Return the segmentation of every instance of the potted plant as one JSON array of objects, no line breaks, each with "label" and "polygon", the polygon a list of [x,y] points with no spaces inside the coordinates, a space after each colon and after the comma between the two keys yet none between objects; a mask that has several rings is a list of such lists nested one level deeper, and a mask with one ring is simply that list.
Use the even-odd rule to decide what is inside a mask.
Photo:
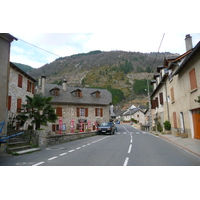
[{"label": "potted plant", "polygon": [[168,121],[166,121],[162,124],[164,124],[165,132],[167,134],[171,134],[171,123]]}]

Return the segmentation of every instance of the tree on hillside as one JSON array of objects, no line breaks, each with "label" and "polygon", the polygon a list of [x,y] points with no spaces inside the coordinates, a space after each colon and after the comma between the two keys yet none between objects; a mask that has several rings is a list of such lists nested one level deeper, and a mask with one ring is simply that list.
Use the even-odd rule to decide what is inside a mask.
[{"label": "tree on hillside", "polygon": [[31,124],[34,125],[34,124],[36,125],[35,128],[36,130],[40,129],[41,125],[47,126],[47,122],[50,122],[55,123],[55,122],[57,119],[57,115],[55,114],[55,110],[50,103],[52,99],[51,97],[44,97],[40,95],[36,95],[33,97],[26,96],[26,101],[27,103],[22,105],[22,110],[20,115],[18,116],[21,121],[21,125],[22,125],[29,119],[31,120]]},{"label": "tree on hillside", "polygon": [[[134,94],[139,95],[145,95],[147,94],[146,89],[147,91],[147,81],[146,79],[143,79],[139,80],[135,80],[134,84],[133,85]],[[149,89],[150,87],[150,94],[153,90],[153,88],[150,84]]]}]

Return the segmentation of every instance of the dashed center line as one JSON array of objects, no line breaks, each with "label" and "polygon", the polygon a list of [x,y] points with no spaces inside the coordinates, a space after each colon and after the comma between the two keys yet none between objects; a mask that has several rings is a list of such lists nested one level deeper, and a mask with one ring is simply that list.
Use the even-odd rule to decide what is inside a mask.
[{"label": "dashed center line", "polygon": [[126,157],[125,161],[123,166],[127,166],[128,165],[129,157]]},{"label": "dashed center line", "polygon": [[31,166],[37,166],[42,164],[46,162],[40,162],[38,163],[37,163]]},{"label": "dashed center line", "polygon": [[55,159],[59,157],[57,156],[47,159],[50,161]]},{"label": "dashed center line", "polygon": [[76,150],[74,149],[73,149],[67,152],[72,152]]},{"label": "dashed center line", "polygon": [[132,148],[132,144],[130,144],[129,148],[128,153],[130,153]]},{"label": "dashed center line", "polygon": [[82,147],[78,147],[76,148],[77,150],[81,148]]},{"label": "dashed center line", "polygon": [[63,156],[67,154],[68,153],[63,153],[58,156]]}]

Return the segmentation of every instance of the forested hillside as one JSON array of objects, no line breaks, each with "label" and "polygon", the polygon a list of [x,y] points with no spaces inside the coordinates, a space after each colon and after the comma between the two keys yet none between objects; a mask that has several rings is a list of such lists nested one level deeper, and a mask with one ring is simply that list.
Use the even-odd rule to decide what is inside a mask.
[{"label": "forested hillside", "polygon": [[[40,68],[32,70],[29,74],[36,79],[42,75],[44,75],[47,77],[46,82],[51,83],[62,84],[62,81],[65,77],[69,86],[88,87],[92,87],[107,88],[112,92],[113,96],[113,103],[115,104],[126,101],[146,95],[144,85],[146,79],[151,80],[156,69],[158,65],[162,65],[164,57],[174,56],[175,55],[168,52],[162,53],[145,53],[135,52],[115,51],[105,52],[97,50],[92,52],[63,57],[57,59],[51,63],[45,65]],[[135,83],[139,84],[139,87],[134,86]],[[143,80],[143,82],[139,83],[138,80]],[[140,87],[141,83],[143,85],[144,86]]]}]

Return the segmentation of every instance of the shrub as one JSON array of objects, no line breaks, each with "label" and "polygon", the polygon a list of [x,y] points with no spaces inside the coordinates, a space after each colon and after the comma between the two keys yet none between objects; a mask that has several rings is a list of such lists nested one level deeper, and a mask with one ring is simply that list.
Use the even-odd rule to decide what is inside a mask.
[{"label": "shrub", "polygon": [[163,123],[164,125],[165,130],[171,130],[171,123],[168,121],[166,121]]},{"label": "shrub", "polygon": [[160,132],[164,131],[163,130],[163,128],[160,122],[158,122],[157,125],[157,130]]}]

